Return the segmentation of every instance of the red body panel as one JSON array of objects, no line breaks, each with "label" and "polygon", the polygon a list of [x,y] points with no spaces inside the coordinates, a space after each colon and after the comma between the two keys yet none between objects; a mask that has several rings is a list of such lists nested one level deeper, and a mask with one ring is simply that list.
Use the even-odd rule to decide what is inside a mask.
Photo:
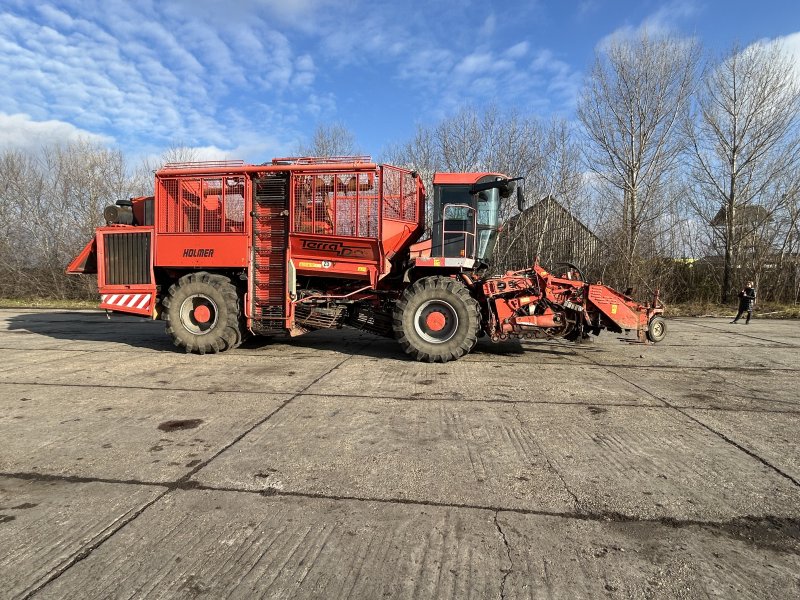
[{"label": "red body panel", "polygon": [[242,234],[162,234],[156,237],[154,266],[159,267],[170,267],[197,270],[195,269],[247,268],[250,257],[250,241],[249,236]]},{"label": "red body panel", "polygon": [[356,239],[333,236],[315,236],[308,234],[295,234],[290,236],[289,255],[299,275],[332,277],[343,276],[350,279],[364,279],[373,285],[377,282],[378,267],[380,259],[379,245],[377,239]]},{"label": "red body panel", "polygon": [[639,304],[606,286],[589,284],[588,288],[587,297],[590,302],[610,320],[617,323],[622,329],[635,329],[646,326],[648,321],[647,314],[638,310]]},{"label": "red body panel", "polygon": [[507,177],[501,173],[483,172],[459,173],[440,173],[438,172],[434,174],[433,185],[454,185],[463,184],[470,185],[476,183],[482,178],[488,176]]},{"label": "red body panel", "polygon": [[96,237],[93,237],[85,246],[81,251],[69,264],[66,269],[66,274],[93,274],[97,273],[97,250]]},{"label": "red body panel", "polygon": [[[110,226],[98,228],[95,236],[97,253],[98,277],[98,289],[101,295],[100,309],[150,316],[154,314],[156,302],[156,288],[153,267],[153,246],[152,240],[145,247],[135,243],[146,237],[153,240],[153,227]],[[112,241],[124,249],[112,256],[109,251]],[[129,283],[119,283],[120,278],[128,279]],[[128,244],[121,240],[129,237]]]}]

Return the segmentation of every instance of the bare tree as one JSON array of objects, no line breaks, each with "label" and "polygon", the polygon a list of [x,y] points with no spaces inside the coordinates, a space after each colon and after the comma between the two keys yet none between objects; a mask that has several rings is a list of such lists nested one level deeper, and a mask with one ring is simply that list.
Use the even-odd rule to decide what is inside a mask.
[{"label": "bare tree", "polygon": [[[590,248],[580,243],[583,238],[573,227],[578,227],[576,220],[587,226],[590,214],[579,150],[573,127],[563,119],[553,119],[545,124],[535,123],[536,132],[530,131],[509,149],[509,155],[518,160],[520,156],[527,157],[527,164],[518,164],[519,171],[509,169],[509,173],[524,174],[529,209],[515,217],[516,208],[513,202],[507,203],[505,217],[514,219],[514,226],[501,233],[501,241],[498,245],[497,264],[503,268],[520,268],[531,264],[536,257],[557,252],[559,258],[585,266],[590,262]],[[567,245],[572,247],[569,256],[562,254]],[[568,238],[576,243],[565,244]],[[564,211],[573,217],[567,219]]]},{"label": "bare tree", "polygon": [[662,213],[665,200],[664,183],[671,175],[682,147],[679,124],[693,90],[700,49],[694,41],[661,35],[652,36],[644,32],[633,38],[616,38],[597,51],[594,64],[578,103],[577,114],[585,129],[584,159],[596,180],[607,187],[605,214],[613,214],[619,235],[619,249],[624,265],[625,278],[630,280],[635,269],[635,259],[648,226],[656,222]]},{"label": "bare tree", "polygon": [[[419,172],[427,189],[431,189],[434,172],[497,172],[517,176],[529,177],[544,161],[539,154],[542,129],[538,121],[521,117],[516,113],[501,114],[495,107],[489,107],[481,112],[473,107],[464,107],[455,114],[430,127],[419,126],[412,140],[391,149],[384,154],[387,161],[406,167]],[[506,218],[514,213],[513,202],[505,201],[500,206],[501,217]],[[430,213],[431,203],[428,203],[428,224],[433,217]]]},{"label": "bare tree", "polygon": [[[569,211],[578,217],[586,217],[587,209],[581,163],[573,129],[566,121],[555,119],[547,123],[512,112],[504,113],[491,106],[481,111],[469,106],[430,127],[419,126],[413,139],[386,152],[386,160],[417,171],[430,190],[434,172],[495,172],[526,178],[525,188],[529,206],[547,197],[554,197]],[[547,223],[530,223],[525,226],[505,229],[501,234],[493,261],[498,268],[503,268],[518,260],[532,261],[543,243],[543,237],[551,231]],[[517,214],[514,198],[502,201],[500,209],[501,220],[506,221]],[[528,221],[539,216],[541,211],[517,218]],[[433,219],[428,202],[428,224]]]},{"label": "bare tree", "polygon": [[103,207],[129,195],[130,187],[123,156],[118,152],[85,142],[77,142],[68,145],[47,147],[36,153],[6,152],[0,157],[0,213],[3,218],[3,242],[0,246],[0,293],[9,296],[24,296],[65,297],[88,290],[81,281],[64,276],[64,268],[68,262],[93,235],[95,227],[101,223]]},{"label": "bare tree", "polygon": [[789,174],[797,167],[800,156],[800,137],[798,133],[798,116],[800,112],[800,89],[792,60],[778,44],[766,45],[758,43],[744,49],[736,47],[709,68],[697,95],[694,115],[686,120],[685,127],[691,150],[693,188],[692,201],[697,213],[710,226],[724,257],[721,297],[723,303],[728,302],[733,282],[733,271],[746,254],[752,259],[774,245],[772,225],[773,217],[783,209],[787,209],[787,233],[791,232],[792,210],[785,204],[796,196]]},{"label": "bare tree", "polygon": [[797,304],[800,300],[800,165],[796,165],[784,176],[784,183],[777,186],[782,191],[780,204],[772,219],[778,235],[770,255],[770,260],[774,265],[773,271],[774,275],[768,285],[762,285],[762,290],[767,292],[767,296],[776,300],[790,302]]},{"label": "bare tree", "polygon": [[164,165],[170,163],[185,163],[198,161],[198,152],[196,148],[189,147],[181,144],[175,143],[166,149],[158,158],[150,157],[144,158],[132,174],[132,186],[133,194],[137,196],[148,196],[154,194],[154,173]]},{"label": "bare tree", "polygon": [[298,154],[305,156],[323,157],[325,158],[339,156],[351,156],[359,154],[354,135],[343,123],[333,123],[328,125],[318,125],[309,144],[302,144],[298,146]]}]

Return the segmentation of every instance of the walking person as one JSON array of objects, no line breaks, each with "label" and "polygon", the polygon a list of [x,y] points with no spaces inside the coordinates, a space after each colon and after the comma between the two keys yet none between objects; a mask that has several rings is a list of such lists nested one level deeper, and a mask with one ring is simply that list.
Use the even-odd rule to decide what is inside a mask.
[{"label": "walking person", "polygon": [[748,281],[745,288],[739,292],[739,304],[738,313],[731,323],[734,324],[742,317],[745,312],[747,313],[745,324],[749,324],[751,317],[756,297],[756,293],[752,281]]}]

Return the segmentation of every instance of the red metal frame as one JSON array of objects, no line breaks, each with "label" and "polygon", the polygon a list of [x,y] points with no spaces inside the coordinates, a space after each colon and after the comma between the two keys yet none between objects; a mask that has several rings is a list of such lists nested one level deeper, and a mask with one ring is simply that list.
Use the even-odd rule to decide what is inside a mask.
[{"label": "red metal frame", "polygon": [[[302,167],[292,170],[290,191],[290,235],[288,259],[292,260],[298,275],[336,277],[368,280],[373,287],[390,271],[391,265],[386,263],[386,257],[401,251],[420,235],[423,225],[417,218],[424,213],[424,187],[419,177],[413,177],[410,171],[385,165],[377,168],[371,163],[345,164],[327,164],[328,171],[316,168],[310,174]],[[322,212],[324,227],[319,227],[320,220],[315,216],[305,225],[298,222],[299,214],[307,215],[309,201],[314,203],[313,210]],[[355,205],[353,211],[342,210],[342,202]]]},{"label": "red metal frame", "polygon": [[[630,297],[602,284],[593,284],[567,277],[554,276],[539,265],[537,261],[531,269],[507,273],[503,276],[493,277],[483,283],[482,294],[485,301],[492,309],[487,333],[495,340],[503,339],[509,335],[517,335],[535,332],[544,336],[559,336],[569,331],[568,327],[573,326],[590,329],[609,328],[617,330],[636,330],[639,341],[646,342],[646,333],[651,317],[662,314],[664,309],[656,293],[651,304],[642,304]],[[540,309],[532,314],[522,309],[528,306],[536,306]]]},{"label": "red metal frame", "polygon": [[[476,237],[477,225],[477,210],[469,205],[463,204],[447,204],[442,207],[442,239],[445,240],[448,233],[455,234],[460,234],[464,236],[464,248],[461,252],[461,257],[475,256],[476,246],[477,241]],[[450,230],[444,229],[444,225],[447,221],[447,210],[456,208],[466,209],[472,215],[472,223],[470,231],[458,230]],[[472,239],[472,250],[470,251],[468,244],[468,239]]]}]

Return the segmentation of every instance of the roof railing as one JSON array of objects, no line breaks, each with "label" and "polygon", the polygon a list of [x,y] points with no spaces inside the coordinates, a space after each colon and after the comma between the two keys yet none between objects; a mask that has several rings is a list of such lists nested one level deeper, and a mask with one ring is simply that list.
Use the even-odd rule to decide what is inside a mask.
[{"label": "roof railing", "polygon": [[290,165],[294,164],[298,165],[333,164],[343,164],[372,163],[372,158],[368,155],[361,155],[357,156],[343,156],[321,157],[292,157],[272,158],[272,165],[281,165],[285,164]]},{"label": "roof railing", "polygon": [[171,162],[165,163],[162,168],[165,169],[181,169],[204,168],[220,168],[244,166],[244,161],[239,159],[233,160],[200,161]]}]

